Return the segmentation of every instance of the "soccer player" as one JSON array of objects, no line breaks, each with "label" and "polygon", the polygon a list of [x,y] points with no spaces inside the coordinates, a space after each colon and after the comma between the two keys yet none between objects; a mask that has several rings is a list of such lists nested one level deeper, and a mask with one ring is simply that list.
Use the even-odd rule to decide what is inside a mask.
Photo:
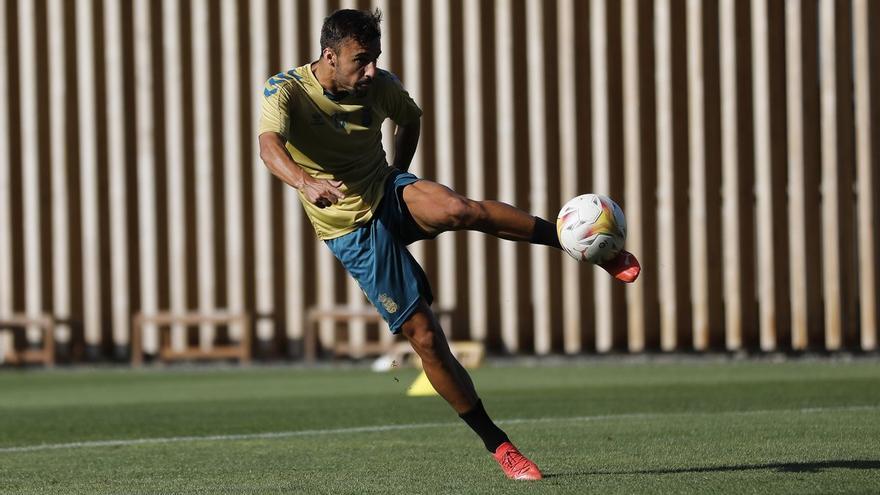
[{"label": "soccer player", "polygon": [[[376,66],[380,51],[380,11],[338,10],[325,19],[321,32],[321,55],[318,60],[271,77],[265,85],[259,129],[260,156],[272,173],[299,192],[300,200],[316,232],[354,278],[395,334],[403,333],[422,360],[425,373],[436,390],[482,440],[509,478],[531,480],[543,477],[538,467],[518,450],[489,417],[466,370],[455,359],[431,308],[432,292],[424,272],[406,248],[411,242],[428,239],[450,230],[476,230],[508,240],[529,242],[560,248],[554,224],[499,201],[473,201],[440,184],[407,173],[419,139],[421,111],[394,75]],[[618,279],[630,283],[639,275],[639,264],[627,252],[603,267]],[[389,167],[382,147],[381,124],[388,117],[396,124],[394,161]]]}]

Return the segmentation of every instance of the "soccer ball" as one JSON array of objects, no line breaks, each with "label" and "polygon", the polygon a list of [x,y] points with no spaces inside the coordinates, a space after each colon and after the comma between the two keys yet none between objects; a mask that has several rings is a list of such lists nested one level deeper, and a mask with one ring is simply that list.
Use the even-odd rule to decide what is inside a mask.
[{"label": "soccer ball", "polygon": [[621,208],[607,196],[595,194],[584,194],[570,200],[560,210],[557,220],[557,231],[560,243],[563,249],[576,260],[599,264],[610,260],[623,249],[626,236],[626,221]]}]

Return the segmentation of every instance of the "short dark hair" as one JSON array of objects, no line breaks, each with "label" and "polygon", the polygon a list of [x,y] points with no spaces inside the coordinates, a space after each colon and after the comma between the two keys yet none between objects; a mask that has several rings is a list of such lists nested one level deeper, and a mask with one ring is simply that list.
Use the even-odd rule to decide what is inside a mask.
[{"label": "short dark hair", "polygon": [[320,37],[321,51],[328,47],[337,52],[340,45],[346,38],[351,38],[364,46],[381,36],[380,24],[382,16],[381,12],[378,8],[372,11],[345,9],[336,11],[324,19]]}]

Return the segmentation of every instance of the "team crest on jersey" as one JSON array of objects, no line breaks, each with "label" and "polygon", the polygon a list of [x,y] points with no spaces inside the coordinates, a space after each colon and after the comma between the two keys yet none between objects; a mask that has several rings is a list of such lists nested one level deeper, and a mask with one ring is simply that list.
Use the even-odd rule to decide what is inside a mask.
[{"label": "team crest on jersey", "polygon": [[392,314],[397,312],[398,306],[395,301],[385,294],[384,293],[379,295],[379,300],[388,313]]}]

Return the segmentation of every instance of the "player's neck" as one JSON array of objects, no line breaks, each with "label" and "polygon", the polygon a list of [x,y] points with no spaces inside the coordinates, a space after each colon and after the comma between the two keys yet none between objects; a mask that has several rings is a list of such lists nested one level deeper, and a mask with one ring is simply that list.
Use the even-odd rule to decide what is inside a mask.
[{"label": "player's neck", "polygon": [[339,91],[332,76],[332,70],[322,59],[312,63],[310,67],[316,79],[324,90],[332,94],[338,93]]}]

